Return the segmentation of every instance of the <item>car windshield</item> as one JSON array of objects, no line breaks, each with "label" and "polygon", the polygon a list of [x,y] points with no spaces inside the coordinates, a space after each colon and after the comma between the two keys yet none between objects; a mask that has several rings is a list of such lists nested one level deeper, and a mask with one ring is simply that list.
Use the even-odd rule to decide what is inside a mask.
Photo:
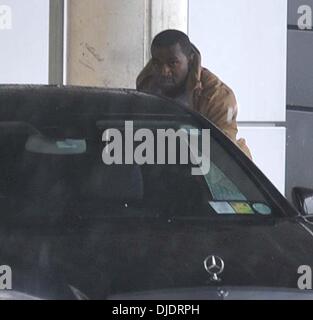
[{"label": "car windshield", "polygon": [[[31,216],[43,219],[46,217],[59,218],[78,215],[82,216],[175,217],[207,217],[217,215],[271,215],[273,206],[247,174],[231,156],[216,141],[212,135],[205,148],[210,151],[208,155],[202,158],[202,167],[208,166],[203,174],[194,174],[193,169],[201,167],[192,164],[190,160],[182,161],[182,142],[187,145],[188,151],[192,154],[188,138],[194,136],[198,142],[198,150],[202,147],[202,130],[188,117],[179,121],[157,120],[147,117],[147,119],[134,120],[126,124],[132,124],[134,133],[143,129],[150,132],[153,137],[148,148],[141,153],[144,157],[139,164],[133,159],[131,164],[125,164],[122,160],[118,163],[106,164],[103,158],[103,152],[109,141],[103,141],[104,132],[108,133],[112,130],[120,130],[122,139],[121,156],[125,157],[125,145],[133,144],[132,149],[135,153],[142,151],[142,142],[134,141],[130,136],[126,142],[125,121],[117,119],[100,119],[92,123],[80,119],[78,127],[74,125],[67,127],[57,126],[38,129],[26,122],[0,122],[0,141],[2,153],[1,160],[2,176],[0,180],[0,202],[9,218],[17,214],[22,218]],[[164,140],[164,159],[160,163],[160,150],[157,149],[160,130],[186,133],[181,139],[176,135],[171,139]],[[147,155],[150,149],[152,156]],[[112,150],[113,158],[115,150]]]}]

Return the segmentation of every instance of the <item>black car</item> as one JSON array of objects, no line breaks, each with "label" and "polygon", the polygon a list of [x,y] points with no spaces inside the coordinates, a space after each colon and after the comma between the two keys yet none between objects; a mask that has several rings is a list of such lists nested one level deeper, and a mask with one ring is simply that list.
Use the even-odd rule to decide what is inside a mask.
[{"label": "black car", "polygon": [[[300,215],[251,161],[217,128],[208,120],[170,100],[130,90],[108,90],[97,88],[42,86],[24,86],[2,85],[0,89],[0,244],[0,265],[10,266],[12,273],[12,291],[0,291],[0,298],[36,297],[42,299],[165,299],[298,298],[313,298],[309,291],[299,291],[299,266],[313,266],[313,231],[309,216]],[[209,162],[209,171],[193,175],[194,161],[180,161],[183,156],[179,138],[170,147],[170,140],[165,141],[165,161],[158,161],[159,141],[142,146],[148,139],[144,132],[156,133],[171,130],[185,133],[188,139],[196,135],[201,146],[201,132],[210,129],[209,157],[201,160]],[[117,139],[124,146],[122,151],[109,149],[110,140],[105,136],[120,132],[122,137]],[[127,149],[138,153],[147,161],[125,161]],[[110,157],[118,159],[115,164],[104,163],[105,152],[113,152]],[[127,126],[131,124],[138,136],[130,137]],[[202,147],[198,155],[207,155]]]}]

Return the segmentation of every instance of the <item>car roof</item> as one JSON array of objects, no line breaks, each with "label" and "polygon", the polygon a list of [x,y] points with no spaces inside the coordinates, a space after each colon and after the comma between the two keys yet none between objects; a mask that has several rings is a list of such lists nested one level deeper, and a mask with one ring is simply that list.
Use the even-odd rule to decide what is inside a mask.
[{"label": "car roof", "polygon": [[172,100],[130,89],[109,89],[97,87],[63,86],[39,85],[0,85],[0,117],[1,121],[26,120],[28,119],[15,119],[24,117],[28,118],[26,114],[46,114],[50,112],[60,111],[67,114],[75,113],[76,114],[111,114],[139,114],[144,115],[185,116],[191,115],[184,107]]}]

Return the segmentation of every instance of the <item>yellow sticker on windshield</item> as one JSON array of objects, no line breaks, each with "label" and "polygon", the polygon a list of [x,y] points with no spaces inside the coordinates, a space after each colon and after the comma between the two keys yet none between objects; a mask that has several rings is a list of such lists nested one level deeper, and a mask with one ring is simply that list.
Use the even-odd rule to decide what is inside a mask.
[{"label": "yellow sticker on windshield", "polygon": [[237,214],[253,214],[254,212],[250,205],[248,203],[242,202],[232,202],[230,203],[233,208]]}]

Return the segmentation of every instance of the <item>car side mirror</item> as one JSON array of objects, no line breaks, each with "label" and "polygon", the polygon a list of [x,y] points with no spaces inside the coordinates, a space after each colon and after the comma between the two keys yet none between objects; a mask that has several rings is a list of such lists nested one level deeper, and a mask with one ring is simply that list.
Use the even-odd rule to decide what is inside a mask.
[{"label": "car side mirror", "polygon": [[299,187],[295,187],[292,191],[292,196],[293,202],[296,207],[300,212],[301,214],[305,216],[309,215],[313,215],[313,190],[311,189],[303,188]]}]

